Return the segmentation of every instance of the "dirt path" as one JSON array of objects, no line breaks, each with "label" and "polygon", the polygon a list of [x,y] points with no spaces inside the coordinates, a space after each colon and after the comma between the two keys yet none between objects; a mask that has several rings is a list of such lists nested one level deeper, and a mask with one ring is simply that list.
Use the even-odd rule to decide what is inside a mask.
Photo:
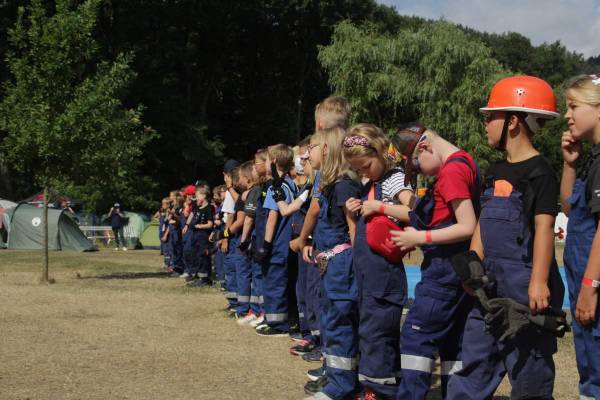
[{"label": "dirt path", "polygon": [[[302,399],[306,369],[316,367],[288,354],[292,342],[286,338],[265,338],[257,336],[251,328],[239,327],[221,311],[226,304],[222,294],[215,289],[185,289],[178,278],[168,278],[160,273],[160,259],[154,251],[121,252],[105,251],[87,254],[51,253],[51,274],[58,282],[52,285],[37,284],[40,254],[1,250],[0,258],[0,399]],[[569,339],[561,347],[561,359],[556,398],[574,398],[576,393],[576,373]]]}]

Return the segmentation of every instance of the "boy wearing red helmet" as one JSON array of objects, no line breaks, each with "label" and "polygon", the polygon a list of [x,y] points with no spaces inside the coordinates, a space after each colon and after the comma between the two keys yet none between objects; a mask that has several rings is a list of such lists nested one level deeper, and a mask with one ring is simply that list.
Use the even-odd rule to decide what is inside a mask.
[{"label": "boy wearing red helmet", "polygon": [[547,313],[550,307],[560,310],[564,295],[564,286],[560,277],[554,255],[554,220],[558,211],[557,200],[559,192],[558,180],[549,163],[532,145],[532,137],[548,119],[557,118],[556,100],[551,87],[543,80],[528,76],[516,76],[503,79],[493,87],[487,106],[480,110],[487,115],[485,126],[489,145],[506,153],[506,159],[492,165],[487,171],[479,221],[471,243],[471,248],[483,261],[485,273],[496,279],[484,288],[487,299],[502,298],[503,304],[491,309],[488,302],[480,301],[469,314],[463,338],[462,369],[450,378],[447,399],[490,399],[507,372],[512,386],[511,399],[552,399],[555,371],[553,356],[557,349],[556,336],[531,324],[524,324],[510,333],[506,328],[515,322],[516,310],[534,315]]}]

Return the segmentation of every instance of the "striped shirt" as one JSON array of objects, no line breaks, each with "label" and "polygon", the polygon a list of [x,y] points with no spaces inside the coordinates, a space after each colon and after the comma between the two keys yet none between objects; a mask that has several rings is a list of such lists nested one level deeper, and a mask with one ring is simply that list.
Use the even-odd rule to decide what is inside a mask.
[{"label": "striped shirt", "polygon": [[409,183],[408,187],[404,185],[404,181],[405,175],[403,169],[399,167],[395,167],[388,175],[389,175],[382,183],[382,197],[384,202],[393,203],[398,203],[397,195],[404,190],[413,190]]}]

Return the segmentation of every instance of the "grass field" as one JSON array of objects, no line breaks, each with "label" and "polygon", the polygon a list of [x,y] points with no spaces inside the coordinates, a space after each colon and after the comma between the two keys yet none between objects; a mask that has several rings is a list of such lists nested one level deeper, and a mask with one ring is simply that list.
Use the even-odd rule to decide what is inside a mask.
[{"label": "grass field", "polygon": [[[161,259],[157,251],[140,251],[118,252],[108,250],[92,253],[51,252],[51,275],[57,282],[51,285],[39,284],[41,253],[0,250],[0,399],[302,399],[306,369],[316,367],[288,354],[292,342],[286,338],[265,338],[257,336],[251,328],[240,327],[221,310],[227,305],[218,289],[187,289],[178,278],[168,278],[161,271]],[[557,372],[554,396],[558,399],[577,398],[577,376],[571,335],[559,340],[560,350],[556,357]],[[510,389],[505,381],[497,394],[496,399],[507,399]],[[429,398],[436,399],[440,396],[435,390]],[[418,253],[410,263],[418,263]]]}]

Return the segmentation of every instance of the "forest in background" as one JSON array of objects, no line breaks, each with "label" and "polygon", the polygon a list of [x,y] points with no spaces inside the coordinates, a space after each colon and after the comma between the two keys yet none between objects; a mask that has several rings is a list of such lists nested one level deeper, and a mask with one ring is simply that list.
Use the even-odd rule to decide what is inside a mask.
[{"label": "forest in background", "polygon": [[[499,77],[519,73],[542,77],[554,86],[560,107],[564,108],[561,86],[572,75],[600,71],[600,55],[588,59],[556,42],[534,46],[528,38],[516,33],[488,34],[447,22],[397,14],[394,9],[371,0],[68,0],[40,1],[6,0],[0,3],[0,197],[20,200],[47,186],[82,201],[90,211],[101,211],[117,199],[128,209],[148,210],[157,207],[157,201],[168,191],[203,178],[217,185],[225,158],[250,159],[257,148],[280,142],[293,144],[313,131],[315,103],[333,93],[344,95],[353,103],[353,121],[372,122],[391,132],[400,124],[419,119],[475,154],[483,167],[498,155],[486,148],[478,108],[485,103],[489,88]],[[562,164],[558,147],[560,132],[565,128],[564,121],[554,121],[536,137],[537,143],[559,172]]]}]

